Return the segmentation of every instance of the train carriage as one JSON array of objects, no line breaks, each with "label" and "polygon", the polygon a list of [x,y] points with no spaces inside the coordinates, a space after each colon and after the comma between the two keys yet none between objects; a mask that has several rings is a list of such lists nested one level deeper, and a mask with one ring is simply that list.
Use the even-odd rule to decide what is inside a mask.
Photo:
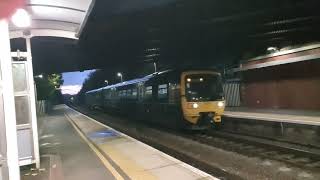
[{"label": "train carriage", "polygon": [[91,103],[100,104],[103,109],[125,113],[131,116],[135,116],[139,119],[171,127],[179,128],[204,129],[214,126],[218,126],[221,122],[221,117],[224,111],[224,106],[225,102],[222,89],[221,76],[218,72],[211,70],[170,70],[162,72],[156,73],[145,77],[124,82],[108,86],[86,93],[86,103]]},{"label": "train carriage", "polygon": [[102,107],[103,105],[102,89],[100,88],[101,89],[97,89],[89,91],[85,93],[85,101],[87,106],[91,109],[98,109]]}]

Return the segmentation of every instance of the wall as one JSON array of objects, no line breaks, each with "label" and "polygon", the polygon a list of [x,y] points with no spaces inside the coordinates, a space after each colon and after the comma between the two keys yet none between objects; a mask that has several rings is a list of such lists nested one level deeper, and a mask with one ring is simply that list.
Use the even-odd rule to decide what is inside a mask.
[{"label": "wall", "polygon": [[241,89],[241,97],[243,106],[258,108],[276,108],[297,109],[320,110],[320,60],[313,60],[311,61],[307,61],[289,64],[281,65],[246,71],[242,74],[243,82]]}]

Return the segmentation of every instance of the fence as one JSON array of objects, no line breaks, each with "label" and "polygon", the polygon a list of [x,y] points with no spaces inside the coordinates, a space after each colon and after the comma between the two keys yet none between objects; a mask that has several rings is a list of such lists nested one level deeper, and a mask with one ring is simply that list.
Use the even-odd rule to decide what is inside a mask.
[{"label": "fence", "polygon": [[232,80],[234,81],[226,81],[223,86],[223,88],[226,100],[226,106],[229,107],[236,107],[241,105],[240,94],[240,81],[236,80]]},{"label": "fence", "polygon": [[39,115],[43,115],[47,113],[48,113],[48,112],[50,108],[50,103],[48,101],[44,100],[40,100],[36,102],[36,107],[38,116]]}]

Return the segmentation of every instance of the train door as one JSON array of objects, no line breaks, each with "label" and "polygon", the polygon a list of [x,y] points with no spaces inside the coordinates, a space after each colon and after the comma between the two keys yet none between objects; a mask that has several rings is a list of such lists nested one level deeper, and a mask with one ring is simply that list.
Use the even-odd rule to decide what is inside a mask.
[{"label": "train door", "polygon": [[142,102],[143,110],[145,117],[146,120],[149,121],[150,121],[152,117],[153,109],[152,104],[153,106],[154,89],[153,82],[149,81],[145,83],[143,89],[143,98]]}]

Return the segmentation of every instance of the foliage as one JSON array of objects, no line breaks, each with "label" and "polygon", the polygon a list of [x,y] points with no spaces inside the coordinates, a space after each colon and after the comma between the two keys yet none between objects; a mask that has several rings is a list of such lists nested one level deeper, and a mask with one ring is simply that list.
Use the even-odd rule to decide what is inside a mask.
[{"label": "foliage", "polygon": [[[82,101],[83,103],[84,97],[85,92],[90,91],[90,90],[99,88],[107,85],[107,83],[105,82],[107,75],[107,71],[103,70],[97,70],[92,72],[91,72],[88,77],[84,82],[82,87],[79,93],[78,92],[78,97],[81,103]],[[112,83],[115,81],[111,80],[108,80],[108,83]]]},{"label": "foliage", "polygon": [[40,100],[45,100],[56,101],[58,97],[59,99],[61,96],[60,87],[63,82],[62,75],[60,74],[53,74],[49,75],[42,75],[42,77],[36,77],[35,80],[37,92],[37,99]]}]

